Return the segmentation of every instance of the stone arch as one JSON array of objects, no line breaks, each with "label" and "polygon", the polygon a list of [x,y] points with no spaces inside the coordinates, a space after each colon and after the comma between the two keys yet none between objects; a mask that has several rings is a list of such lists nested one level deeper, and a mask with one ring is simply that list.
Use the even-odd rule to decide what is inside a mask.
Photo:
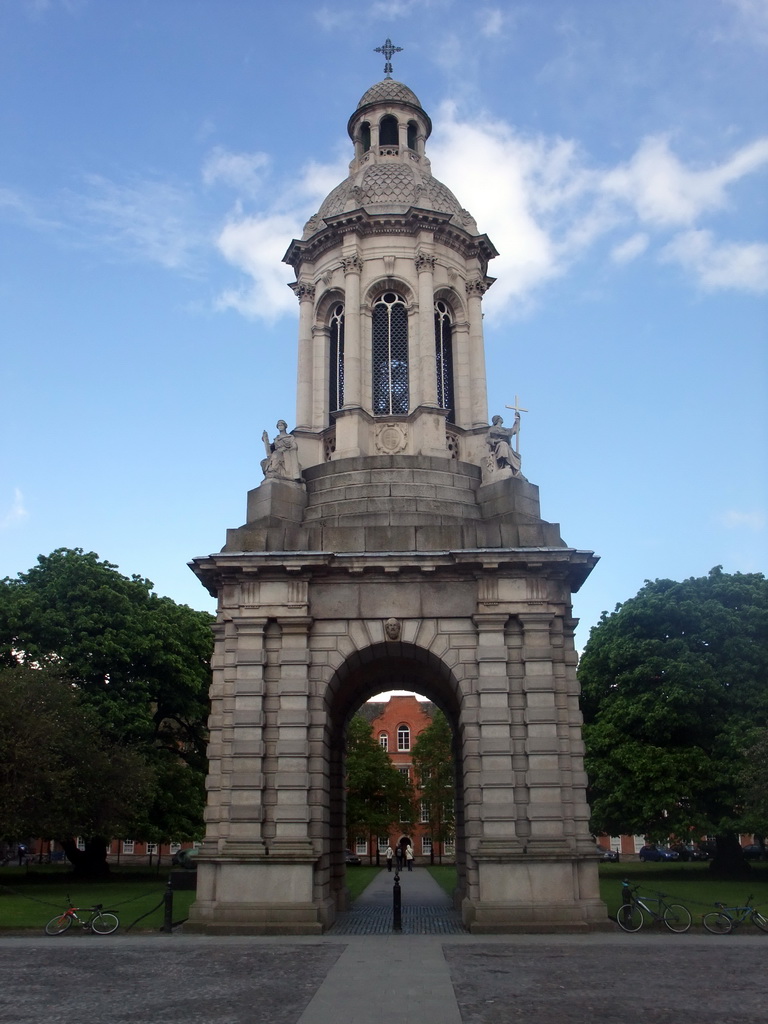
[{"label": "stone arch", "polygon": [[382,293],[391,291],[400,293],[405,300],[409,315],[413,310],[417,300],[412,287],[405,279],[388,275],[375,279],[366,289],[361,304],[369,315],[373,305]]},{"label": "stone arch", "polygon": [[329,824],[328,857],[321,858],[321,865],[328,863],[328,877],[320,870],[318,898],[329,897],[337,910],[345,905],[343,856],[346,847],[344,773],[346,727],[356,711],[366,700],[396,683],[398,689],[412,690],[428,698],[446,715],[453,732],[456,769],[456,858],[460,895],[466,890],[466,863],[464,849],[464,741],[467,711],[459,679],[445,660],[426,648],[404,641],[383,641],[351,652],[335,670],[325,689],[323,698],[326,726],[325,743],[329,758],[328,791]]},{"label": "stone arch", "polygon": [[466,318],[468,314],[466,304],[456,289],[447,286],[438,288],[434,291],[434,302],[443,301],[451,308],[455,322]]}]

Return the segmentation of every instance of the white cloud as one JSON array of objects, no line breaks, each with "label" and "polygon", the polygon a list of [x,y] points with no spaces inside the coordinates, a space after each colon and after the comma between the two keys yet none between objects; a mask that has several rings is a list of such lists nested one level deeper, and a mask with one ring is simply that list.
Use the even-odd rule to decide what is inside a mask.
[{"label": "white cloud", "polygon": [[642,222],[664,226],[690,225],[702,214],[724,207],[727,202],[726,187],[748,174],[768,164],[768,139],[760,139],[741,149],[725,162],[705,170],[687,168],[671,150],[666,136],[653,136],[645,139],[629,162],[607,173],[602,181],[605,191],[633,207]]},{"label": "white cloud", "polygon": [[12,503],[8,509],[0,518],[0,529],[8,529],[18,525],[28,518],[29,514],[25,506],[23,495],[19,488],[15,488]]},{"label": "white cloud", "polygon": [[683,232],[678,235],[662,250],[661,261],[677,263],[696,277],[702,287],[707,290],[736,289],[758,293],[768,291],[768,243],[744,243],[718,242],[710,231],[701,229]]},{"label": "white cloud", "polygon": [[725,5],[735,10],[736,18],[736,28],[739,36],[761,45],[768,45],[768,0],[724,0]]},{"label": "white cloud", "polygon": [[643,253],[648,247],[650,240],[649,236],[643,232],[637,232],[623,242],[616,245],[611,251],[611,259],[618,264],[623,264],[631,262]]},{"label": "white cloud", "polygon": [[728,528],[735,529],[742,529],[744,528],[759,532],[765,529],[767,520],[764,512],[744,512],[732,509],[726,511],[719,517],[722,525]]},{"label": "white cloud", "polygon": [[218,307],[224,309],[233,309],[247,317],[269,319],[298,310],[297,300],[287,286],[294,276],[291,270],[281,261],[287,247],[287,240],[300,234],[300,221],[289,215],[238,217],[229,221],[218,236],[217,245],[224,258],[244,272],[251,279],[238,289],[231,289],[219,296]]},{"label": "white cloud", "polygon": [[479,12],[478,16],[480,20],[480,34],[485,37],[495,37],[501,34],[506,22],[506,15],[498,8],[485,8]]},{"label": "white cloud", "polygon": [[187,192],[165,182],[135,179],[127,184],[115,182],[98,175],[89,175],[86,180],[91,189],[87,194],[72,197],[72,218],[86,223],[98,243],[111,245],[127,257],[145,259],[171,269],[187,269],[199,240],[189,224],[192,218]]},{"label": "white cloud", "polygon": [[202,169],[202,179],[207,186],[221,182],[249,196],[256,196],[261,190],[265,174],[270,164],[270,157],[263,152],[247,153],[231,153],[220,147],[216,147],[207,158]]}]

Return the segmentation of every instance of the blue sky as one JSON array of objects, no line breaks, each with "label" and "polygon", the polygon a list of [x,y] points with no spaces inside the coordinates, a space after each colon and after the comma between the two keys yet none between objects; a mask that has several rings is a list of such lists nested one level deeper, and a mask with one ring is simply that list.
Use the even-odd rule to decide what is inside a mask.
[{"label": "blue sky", "polygon": [[223,546],[225,530],[244,522],[246,491],[260,482],[261,430],[294,417],[297,306],[281,256],[328,191],[344,177],[351,152],[345,123],[365,90],[383,77],[383,58],[372,51],[389,36],[399,47],[393,75],[414,89],[435,124],[428,148],[434,174],[451,188],[502,253],[489,270],[498,280],[484,300],[490,412],[521,398],[523,473],[541,488],[542,512],[574,547],[595,550],[602,559],[575,600],[581,646],[603,610],[634,595],[646,578],[700,576],[719,563],[729,572],[767,570],[767,392],[768,2],[764,0],[544,0],[498,3],[433,0],[322,4],[291,0],[4,0],[0,6],[0,336],[2,340],[0,428],[0,575],[15,575],[58,546],[81,547],[154,581],[157,591],[198,608],[214,607],[186,563]]}]

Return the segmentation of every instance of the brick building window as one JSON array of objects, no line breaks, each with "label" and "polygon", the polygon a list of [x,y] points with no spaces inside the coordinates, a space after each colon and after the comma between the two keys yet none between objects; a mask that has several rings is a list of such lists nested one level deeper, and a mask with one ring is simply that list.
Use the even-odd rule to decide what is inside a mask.
[{"label": "brick building window", "polygon": [[432,838],[429,836],[423,836],[421,842],[422,850],[422,854],[426,855],[430,855],[432,851]]},{"label": "brick building window", "polygon": [[420,801],[420,819],[421,823],[429,823],[429,807],[426,801]]},{"label": "brick building window", "polygon": [[135,842],[132,840],[124,840],[122,844],[122,853],[130,855],[134,854],[135,848]]},{"label": "brick building window", "polygon": [[388,751],[388,734],[385,732],[381,732],[379,735],[379,743],[383,750]]},{"label": "brick building window", "polygon": [[410,751],[410,728],[406,725],[399,725],[397,731],[398,747],[398,751]]}]

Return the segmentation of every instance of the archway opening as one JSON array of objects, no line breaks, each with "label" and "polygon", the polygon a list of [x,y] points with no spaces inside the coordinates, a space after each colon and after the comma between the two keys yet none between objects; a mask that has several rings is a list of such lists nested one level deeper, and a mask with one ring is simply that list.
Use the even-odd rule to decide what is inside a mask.
[{"label": "archway opening", "polygon": [[[411,845],[416,864],[455,863],[457,878],[457,900],[465,893],[463,728],[460,690],[450,669],[434,655],[413,645],[401,642],[378,644],[352,655],[336,672],[326,692],[329,758],[328,795],[329,830],[328,861],[330,871],[327,894],[339,910],[346,907],[345,871],[346,849],[366,863],[384,866],[387,845],[396,850]],[[347,815],[347,732],[355,714],[371,720],[380,719],[375,729],[371,726],[372,738],[387,750],[398,771],[408,771],[414,794],[409,813],[403,813],[401,820],[391,820],[386,828],[359,835],[351,833]],[[428,812],[421,797],[426,784],[411,761],[411,737],[422,731],[436,712],[442,713],[449,727],[453,777],[450,788],[450,840],[447,828],[439,830],[439,841],[435,842],[437,815]],[[375,701],[376,707],[369,706],[371,699],[392,690],[408,691],[409,696]]]}]

